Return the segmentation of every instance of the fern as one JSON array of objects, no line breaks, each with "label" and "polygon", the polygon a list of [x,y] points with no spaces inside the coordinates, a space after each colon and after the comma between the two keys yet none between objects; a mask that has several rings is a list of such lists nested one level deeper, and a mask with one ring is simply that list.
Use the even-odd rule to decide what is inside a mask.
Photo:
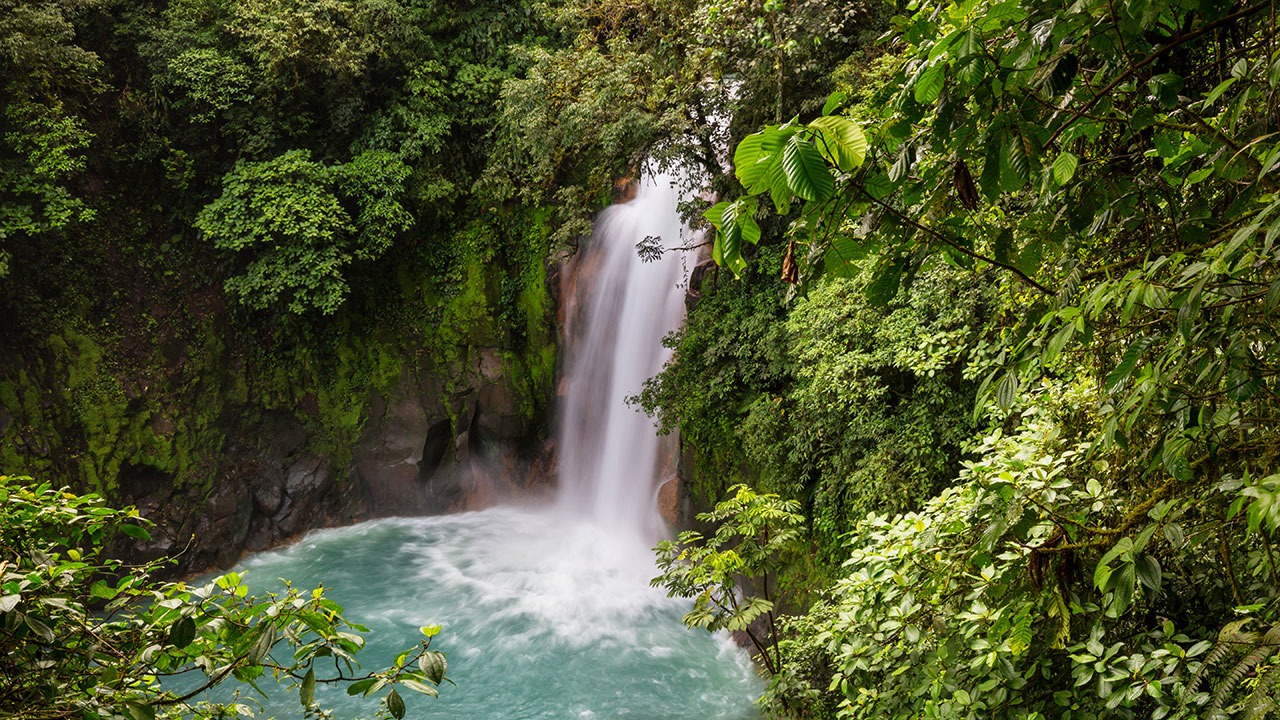
[{"label": "fern", "polygon": [[1272,696],[1270,689],[1275,687],[1277,682],[1280,678],[1280,664],[1274,664],[1259,677],[1245,705],[1244,712],[1244,720],[1259,720],[1267,715],[1277,708],[1277,702]]},{"label": "fern", "polygon": [[1252,643],[1256,637],[1256,633],[1248,633],[1240,631],[1250,619],[1244,619],[1226,625],[1219,633],[1218,640],[1197,669],[1188,686],[1188,693],[1195,693],[1198,689],[1206,674],[1233,650],[1239,648],[1241,643]]},{"label": "fern", "polygon": [[[1211,669],[1229,657],[1238,657],[1213,689],[1206,716],[1212,718],[1224,718],[1238,715],[1247,719],[1263,718],[1277,708],[1276,690],[1280,675],[1280,624],[1271,626],[1265,633],[1243,631],[1246,621],[1242,620],[1224,626],[1215,645],[1197,670],[1188,687],[1189,693],[1194,694]],[[1231,703],[1241,690],[1248,690],[1244,698]]]}]

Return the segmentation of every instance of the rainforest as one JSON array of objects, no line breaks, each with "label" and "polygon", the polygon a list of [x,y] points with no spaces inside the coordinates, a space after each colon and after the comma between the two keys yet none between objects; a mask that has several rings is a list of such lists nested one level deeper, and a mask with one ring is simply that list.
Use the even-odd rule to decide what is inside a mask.
[{"label": "rainforest", "polygon": [[0,719],[289,717],[644,718],[1266,718],[1280,710],[1280,252],[1280,6],[1267,0],[0,0]]}]

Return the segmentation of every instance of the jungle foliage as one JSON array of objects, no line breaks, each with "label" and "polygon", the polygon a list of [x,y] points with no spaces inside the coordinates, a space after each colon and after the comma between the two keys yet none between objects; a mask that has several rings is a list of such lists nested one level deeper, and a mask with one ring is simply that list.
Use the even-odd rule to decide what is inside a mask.
[{"label": "jungle foliage", "polygon": [[239,427],[282,412],[306,426],[315,451],[340,458],[358,437],[369,392],[387,390],[407,365],[448,387],[464,384],[478,347],[492,348],[510,359],[510,383],[536,435],[535,416],[550,395],[554,334],[546,262],[551,227],[542,208],[514,203],[475,186],[492,160],[503,83],[523,74],[530,61],[516,45],[559,47],[563,35],[546,15],[525,2],[282,0],[134,2],[127,0],[43,0],[0,4],[0,326],[10,352],[0,364],[0,468],[62,479],[77,489],[116,493],[121,467],[141,467],[181,487],[210,488]]},{"label": "jungle foliage", "polygon": [[151,576],[163,563],[126,566],[105,552],[122,538],[146,539],[148,523],[132,509],[114,510],[92,495],[80,496],[25,477],[0,476],[0,707],[0,717],[24,720],[198,718],[253,717],[260,708],[251,695],[227,692],[228,702],[209,701],[204,691],[234,681],[256,688],[259,682],[274,681],[296,690],[305,717],[330,717],[314,698],[317,684],[344,684],[351,695],[383,693],[380,704],[391,717],[404,718],[407,709],[400,690],[436,697],[446,669],[445,655],[429,648],[439,626],[423,627],[424,639],[398,656],[389,667],[375,671],[361,670],[356,659],[368,629],[344,619],[341,607],[325,597],[321,586],[307,592],[290,586],[262,597],[252,596],[236,572],[199,583],[159,582]]},{"label": "jungle foliage", "polygon": [[[783,620],[782,665],[764,705],[778,714],[819,717],[1265,717],[1277,712],[1279,581],[1272,547],[1277,527],[1276,313],[1280,308],[1280,59],[1273,2],[1050,2],[969,0],[898,5],[876,55],[829,69],[838,86],[821,109],[796,101],[793,117],[740,137],[733,147],[735,187],[704,215],[715,231],[715,261],[752,284],[776,272],[764,291],[707,289],[675,344],[676,360],[644,396],[666,427],[694,427],[687,440],[721,476],[698,479],[709,490],[740,478],[809,503],[811,541],[843,562],[818,603]],[[880,413],[895,432],[890,448],[928,447],[942,419],[955,465],[932,467],[922,493],[905,496],[899,488],[910,472],[876,463],[871,480],[828,458],[867,455],[855,416]],[[897,397],[870,394],[879,378],[851,359],[884,357],[921,380],[929,374],[938,337],[950,372],[931,392],[937,404],[918,416]],[[824,527],[821,486],[865,496],[865,504]],[[980,287],[978,312],[938,325],[956,307],[956,277]],[[905,304],[919,309],[895,345],[884,319]],[[753,410],[761,397],[775,397],[783,433],[772,433]],[[789,468],[769,461],[769,451],[815,435],[827,441],[794,450]],[[768,373],[732,372],[731,358],[767,358]],[[785,310],[767,305],[776,283],[787,285]],[[800,409],[814,395],[828,400],[806,416]],[[716,331],[750,347],[717,346]]]}]

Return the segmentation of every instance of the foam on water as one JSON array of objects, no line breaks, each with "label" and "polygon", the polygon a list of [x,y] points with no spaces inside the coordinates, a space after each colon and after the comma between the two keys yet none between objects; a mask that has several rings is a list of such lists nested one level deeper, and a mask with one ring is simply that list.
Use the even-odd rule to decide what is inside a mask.
[{"label": "foam on water", "polygon": [[[444,717],[480,720],[589,717],[744,719],[754,717],[751,701],[761,684],[745,654],[726,637],[687,630],[679,621],[687,606],[648,586],[647,579],[656,572],[650,559],[646,573],[635,573],[643,565],[604,528],[584,522],[567,528],[556,509],[499,508],[444,517],[381,520],[347,528],[315,532],[291,547],[250,557],[241,568],[255,589],[271,588],[275,578],[288,577],[301,586],[324,581],[329,595],[346,607],[349,616],[371,627],[370,644],[362,654],[372,659],[386,658],[413,641],[421,624],[443,624],[435,646],[448,653],[449,673],[459,687],[446,686],[437,701],[407,694],[412,717]],[[370,716],[373,709],[369,701],[349,698],[339,689],[320,689],[319,699],[338,708],[338,717]],[[266,706],[281,717],[295,715],[296,695],[275,696]]]}]

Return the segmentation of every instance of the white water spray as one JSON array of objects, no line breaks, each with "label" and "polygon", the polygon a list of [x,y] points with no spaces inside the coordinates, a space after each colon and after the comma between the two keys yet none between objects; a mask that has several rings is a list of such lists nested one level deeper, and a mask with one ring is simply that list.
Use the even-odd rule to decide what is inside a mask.
[{"label": "white water spray", "polygon": [[[641,180],[634,200],[608,208],[598,218],[592,240],[579,266],[584,323],[566,366],[568,388],[562,413],[559,505],[573,517],[583,519],[615,533],[621,541],[639,542],[647,550],[662,533],[662,521],[657,508],[656,494],[661,472],[660,443],[652,419],[625,401],[641,391],[645,381],[659,372],[672,354],[660,342],[683,321],[684,251],[678,250],[687,234],[676,210],[680,197],[674,176],[662,175]],[[650,237],[659,237],[665,250],[659,260],[643,262],[636,245]]]}]

